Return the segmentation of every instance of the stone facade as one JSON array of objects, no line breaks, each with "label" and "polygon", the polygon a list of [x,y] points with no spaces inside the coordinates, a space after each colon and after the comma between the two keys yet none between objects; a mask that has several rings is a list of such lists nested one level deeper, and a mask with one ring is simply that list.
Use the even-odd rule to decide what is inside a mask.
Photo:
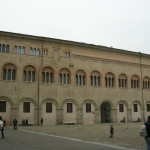
[{"label": "stone facade", "polygon": [[20,124],[23,119],[28,119],[29,123],[38,125],[43,117],[43,125],[58,124],[89,124],[113,122],[130,122],[139,120],[145,120],[150,113],[150,55],[101,46],[62,40],[35,36],[4,32],[0,32],[0,114],[8,125],[12,123],[13,118],[17,118]]}]

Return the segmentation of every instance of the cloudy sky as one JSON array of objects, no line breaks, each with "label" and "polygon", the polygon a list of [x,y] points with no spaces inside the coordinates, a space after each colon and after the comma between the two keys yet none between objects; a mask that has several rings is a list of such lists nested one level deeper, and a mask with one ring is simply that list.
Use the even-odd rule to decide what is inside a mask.
[{"label": "cloudy sky", "polygon": [[0,30],[4,31],[34,35],[47,37],[68,40],[73,41],[82,42],[110,47],[127,50],[145,53],[150,54],[150,0],[0,0]]}]

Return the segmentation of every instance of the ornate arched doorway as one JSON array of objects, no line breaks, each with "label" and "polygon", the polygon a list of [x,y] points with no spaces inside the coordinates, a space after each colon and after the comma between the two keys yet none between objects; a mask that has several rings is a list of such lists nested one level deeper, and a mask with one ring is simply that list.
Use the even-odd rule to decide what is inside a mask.
[{"label": "ornate arched doorway", "polygon": [[111,121],[111,107],[109,103],[108,102],[104,102],[104,104],[103,102],[100,109],[101,111],[101,123],[110,123]]}]

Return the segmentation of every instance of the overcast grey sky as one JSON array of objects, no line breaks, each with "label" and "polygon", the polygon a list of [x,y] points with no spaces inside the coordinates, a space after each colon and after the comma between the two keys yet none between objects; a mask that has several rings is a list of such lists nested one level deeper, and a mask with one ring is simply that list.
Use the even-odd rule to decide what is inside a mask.
[{"label": "overcast grey sky", "polygon": [[150,0],[0,0],[0,30],[4,31],[34,35],[47,37],[67,40],[87,43],[106,46],[132,51],[146,53],[150,54]]}]

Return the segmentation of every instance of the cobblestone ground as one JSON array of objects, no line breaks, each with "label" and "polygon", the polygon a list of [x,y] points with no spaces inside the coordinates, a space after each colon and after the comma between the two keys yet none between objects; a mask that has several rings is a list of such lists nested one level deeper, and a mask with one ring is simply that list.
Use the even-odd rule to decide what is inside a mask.
[{"label": "cobblestone ground", "polygon": [[133,148],[143,150],[145,149],[145,141],[143,137],[140,137],[139,132],[139,130],[141,126],[143,123],[122,123],[118,124],[112,124],[114,126],[115,132],[114,136],[113,138],[109,138],[109,129],[111,124],[106,124],[88,125],[60,125],[42,126],[38,126],[18,127],[21,129],[38,132],[43,133],[60,136],[73,138],[82,140],[87,141],[89,141],[101,143],[114,145],[129,148]]}]

